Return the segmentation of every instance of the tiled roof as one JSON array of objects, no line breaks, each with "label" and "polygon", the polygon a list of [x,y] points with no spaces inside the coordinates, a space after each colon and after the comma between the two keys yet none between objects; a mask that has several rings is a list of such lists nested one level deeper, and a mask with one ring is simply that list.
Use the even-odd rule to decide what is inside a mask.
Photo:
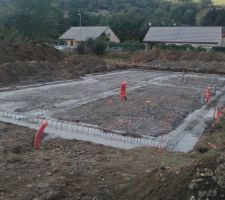
[{"label": "tiled roof", "polygon": [[222,27],[150,27],[149,30],[144,39],[145,42],[166,42],[177,43],[204,43],[221,44],[222,40]]},{"label": "tiled roof", "polygon": [[109,27],[105,26],[98,26],[94,27],[72,27],[61,36],[58,38],[64,40],[69,39],[73,39],[77,41],[85,41],[89,38],[95,39],[97,38],[105,32]]}]

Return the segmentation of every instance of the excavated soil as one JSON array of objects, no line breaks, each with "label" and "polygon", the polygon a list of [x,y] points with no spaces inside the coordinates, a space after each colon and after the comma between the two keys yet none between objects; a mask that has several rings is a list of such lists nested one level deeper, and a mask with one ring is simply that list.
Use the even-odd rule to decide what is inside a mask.
[{"label": "excavated soil", "polygon": [[216,52],[209,52],[183,51],[170,49],[166,50],[160,49],[154,49],[147,52],[143,52],[137,53],[132,56],[128,60],[130,61],[124,62],[115,62],[114,66],[121,69],[124,68],[136,68],[150,70],[160,70],[180,72],[194,72],[198,73],[219,74],[225,74],[225,58],[224,53]]},{"label": "excavated soil", "polygon": [[90,73],[106,71],[107,69],[106,63],[98,57],[85,55],[85,56],[74,55],[66,56],[61,53],[52,47],[46,45],[40,44],[28,43],[22,42],[12,43],[4,41],[0,41],[0,87],[5,87],[10,86],[32,84],[38,83],[42,83],[54,81],[71,79],[75,79],[85,74]]},{"label": "excavated soil", "polygon": [[[35,131],[22,127],[0,123],[0,199],[5,200],[79,200],[106,200],[185,200],[220,200],[225,199],[225,182],[224,129],[216,137],[215,132],[201,143],[207,146],[209,141],[217,146],[217,150],[211,150],[203,155],[195,154],[183,154],[168,152],[161,152],[157,149],[149,148],[142,148],[126,151],[74,140],[70,141],[61,139],[43,140],[40,151],[33,151],[33,142]],[[147,59],[136,59],[134,64],[120,64],[109,66],[98,58],[83,56],[74,56],[70,58],[61,58],[61,54],[53,50],[21,44],[6,44],[0,41],[0,87],[68,79],[76,78],[87,73],[136,68],[140,69],[184,71],[225,74],[225,60],[223,55],[218,57],[205,53],[181,55],[169,52],[165,55],[156,54],[151,57],[147,54]],[[94,103],[107,112],[107,116],[110,120],[115,104],[119,107],[122,103],[114,98]],[[128,102],[122,104],[127,110],[117,109],[120,117],[126,112],[133,117],[139,119],[142,115],[143,105],[136,105],[138,108],[135,116],[131,115],[132,105],[129,101],[137,102],[133,101],[134,96],[130,94]],[[172,109],[163,102],[168,94],[164,91],[165,97],[155,92],[156,97],[161,101],[166,110]],[[186,98],[192,99],[185,91],[180,92],[184,103],[192,105],[193,101],[186,102]],[[137,90],[137,96],[143,102],[150,97]],[[152,102],[150,112],[154,112],[155,102],[150,98]],[[182,117],[186,111],[186,107],[180,113]],[[89,108],[98,113],[89,103]],[[181,106],[172,101],[173,106]],[[92,110],[84,110],[90,114]],[[177,116],[176,109],[173,115]],[[148,91],[154,93],[154,90]]]},{"label": "excavated soil", "polygon": [[83,200],[96,199],[102,200],[106,199],[111,200],[117,199],[136,200],[181,200],[197,199],[222,200],[225,194],[224,185],[224,178],[225,160],[221,153],[212,152],[205,155],[172,153],[166,152],[159,152],[159,150],[150,148],[141,148],[128,151],[120,150],[84,142],[76,141],[69,141],[60,139],[48,140],[42,141],[41,151],[34,151],[32,146],[35,131],[25,128],[8,124],[0,123],[0,199],[7,200],[25,200],[29,199],[36,200],[70,200],[79,199]]},{"label": "excavated soil", "polygon": [[181,154],[177,154],[171,159],[166,158],[173,153],[167,153],[160,155],[158,151],[153,149],[140,149],[129,151],[125,151],[78,141],[69,141],[58,139],[43,142],[40,151],[34,151],[32,147],[34,135],[35,131],[20,127],[0,123],[0,174],[1,178],[0,185],[0,199],[8,200],[9,199],[49,199],[113,199],[112,195],[129,183],[142,171],[150,171],[165,162],[170,166],[176,167],[182,164],[188,163],[191,159]]},{"label": "excavated soil", "polygon": [[196,51],[186,51],[171,49],[164,49],[156,48],[147,52],[143,52],[135,54],[131,59],[131,61],[140,62],[145,62],[147,63],[156,60],[179,61],[177,60],[198,60],[208,62],[214,61],[225,62],[225,60],[224,53],[216,52],[210,52],[204,51],[200,52]]},{"label": "excavated soil", "polygon": [[139,53],[118,63],[113,62],[109,64],[102,60],[102,58],[91,55],[72,55],[66,56],[48,45],[20,42],[12,42],[0,41],[0,87],[6,87],[10,86],[31,84],[62,80],[75,79],[86,74],[101,72],[105,72],[117,70],[135,69],[156,70],[176,71],[180,72],[184,71],[191,72],[212,73],[219,74],[225,74],[225,61],[223,53],[207,52],[198,52],[186,51],[168,50],[156,49],[146,53]]},{"label": "excavated soil", "polygon": [[65,61],[61,61],[57,63],[50,62],[46,61],[18,61],[7,63],[0,65],[0,87],[4,87],[11,86],[32,84],[50,82],[55,81],[72,79],[76,79],[83,75],[88,73],[101,72],[107,71],[104,61],[102,61],[95,57],[89,56],[73,56],[69,58],[65,58]]},{"label": "excavated soil", "polygon": [[55,49],[46,45],[22,42],[9,42],[0,40],[0,64],[8,63],[18,61],[42,61],[55,62],[59,62],[63,57],[61,53]]}]

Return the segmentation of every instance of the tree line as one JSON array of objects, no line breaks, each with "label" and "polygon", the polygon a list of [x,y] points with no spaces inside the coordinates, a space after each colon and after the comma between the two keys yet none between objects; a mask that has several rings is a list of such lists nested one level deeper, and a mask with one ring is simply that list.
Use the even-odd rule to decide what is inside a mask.
[{"label": "tree line", "polygon": [[153,26],[196,25],[198,13],[204,9],[208,9],[207,13],[200,21],[200,25],[225,25],[225,12],[224,8],[211,8],[212,4],[210,0],[200,0],[200,3],[195,3],[190,0],[180,0],[176,2],[160,0],[47,0],[0,0],[0,39],[28,40],[37,41],[54,41],[61,34],[71,26],[79,26],[79,18],[78,13],[82,13],[82,25],[84,26],[109,25],[116,33],[122,41],[133,40],[141,41],[149,27],[149,23]]}]

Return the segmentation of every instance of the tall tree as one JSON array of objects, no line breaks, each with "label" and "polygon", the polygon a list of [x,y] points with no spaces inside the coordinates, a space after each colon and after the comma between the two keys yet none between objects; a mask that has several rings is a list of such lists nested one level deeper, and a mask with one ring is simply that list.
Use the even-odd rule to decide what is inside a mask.
[{"label": "tall tree", "polygon": [[202,25],[207,26],[225,26],[225,9],[218,9],[214,8],[207,12],[207,13],[203,18],[201,22]]},{"label": "tall tree", "polygon": [[14,11],[11,15],[7,16],[4,22],[5,26],[12,31],[19,32],[22,38],[26,39],[37,40],[43,40],[47,39],[52,38],[59,34],[60,27],[63,25],[62,18],[63,20],[63,14],[57,8],[53,6],[51,0],[45,1],[47,0],[23,0],[17,1],[19,0],[13,0],[13,4],[16,9]]}]

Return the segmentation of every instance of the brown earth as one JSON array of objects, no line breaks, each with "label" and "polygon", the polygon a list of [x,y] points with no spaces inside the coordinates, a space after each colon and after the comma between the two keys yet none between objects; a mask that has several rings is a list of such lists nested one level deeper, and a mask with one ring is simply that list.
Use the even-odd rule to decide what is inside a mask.
[{"label": "brown earth", "polygon": [[143,62],[147,63],[156,60],[165,60],[169,61],[188,60],[192,60],[190,61],[196,60],[208,62],[215,61],[221,62],[225,62],[225,60],[224,53],[218,52],[208,52],[204,51],[200,52],[194,51],[184,51],[172,49],[168,49],[164,50],[162,49],[156,48],[147,52],[141,52],[134,55],[131,59],[132,60],[138,62]]},{"label": "brown earth", "polygon": [[63,57],[61,53],[55,49],[46,45],[36,44],[32,43],[18,42],[9,42],[0,40],[0,64],[1,64],[18,61],[34,61],[32,60],[38,61],[59,62]]},{"label": "brown earth", "polygon": [[0,87],[12,86],[17,85],[22,85],[49,82],[63,80],[74,79],[78,78],[83,75],[89,73],[106,71],[107,69],[104,62],[95,57],[89,56],[73,56],[68,59],[67,57],[62,61],[56,63],[45,61],[18,61],[7,63],[0,65]]},{"label": "brown earth", "polygon": [[128,69],[135,69],[156,70],[166,71],[183,72],[190,72],[208,74],[214,74],[225,75],[225,62],[212,61],[210,62],[195,60],[191,61],[187,60],[169,61],[165,60],[154,60],[154,61],[147,63],[115,63],[112,68],[121,69],[119,70]]},{"label": "brown earth", "polygon": [[118,69],[135,68],[135,69],[158,70],[168,71],[185,72],[207,73],[210,74],[225,74],[225,54],[217,52],[206,52],[186,51],[182,51],[170,49],[171,50],[156,49],[146,52],[140,52],[130,56],[125,56],[127,59],[121,62],[122,59],[120,58],[118,63],[115,59],[115,62],[111,62],[112,65]]},{"label": "brown earth", "polygon": [[[204,135],[201,137],[198,143],[195,147],[195,151],[204,152],[206,152],[210,150],[208,149],[213,149],[216,147],[217,149],[221,149],[225,150],[225,121],[224,119],[219,122],[220,123],[213,125],[215,124],[210,125],[207,130],[206,130]],[[214,148],[211,144],[210,146],[209,143],[215,145],[215,147]]]},{"label": "brown earth", "polygon": [[35,131],[25,128],[8,124],[0,123],[0,199],[9,200],[64,200],[62,199],[71,200],[77,199],[86,200],[92,199],[105,200],[115,199],[138,200],[181,200],[199,199],[204,200],[208,197],[209,200],[224,199],[225,191],[224,189],[225,185],[225,160],[223,150],[213,151],[200,155],[196,153],[188,154],[173,153],[164,151],[160,154],[159,150],[151,148],[139,148],[127,151],[112,148],[74,140],[70,141],[58,139],[43,141],[40,151],[34,151],[32,147],[34,135]]},{"label": "brown earth", "polygon": [[[0,124],[0,200],[72,200],[76,199],[87,200],[123,199],[132,200],[207,200],[220,200],[225,199],[225,158],[224,153],[225,147],[224,121],[202,138],[196,149],[199,153],[205,149],[204,154],[195,153],[187,154],[174,153],[164,151],[160,154],[158,149],[150,148],[139,148],[127,151],[74,140],[70,141],[58,139],[43,141],[41,151],[34,151],[32,146],[35,131],[22,127],[1,123]],[[221,57],[215,58],[202,59],[201,54],[195,57],[178,57],[169,52],[170,57],[155,56],[153,60],[135,60],[136,63],[116,64],[107,66],[105,62],[93,57],[83,56],[74,56],[70,58],[58,58],[58,53],[39,49],[36,51],[32,46],[30,50],[25,46],[21,49],[22,45],[16,46],[7,44],[0,53],[0,86],[34,83],[74,78],[89,73],[111,70],[134,68],[161,70],[188,71],[225,74],[225,61]],[[209,142],[215,145],[218,149],[213,149],[209,144]],[[205,58],[209,55],[205,53]]]},{"label": "brown earth", "polygon": [[31,84],[63,80],[71,79],[75,79],[85,74],[90,73],[106,71],[107,70],[106,63],[98,57],[85,55],[86,56],[82,56],[74,55],[66,56],[61,53],[53,48],[46,45],[42,45],[38,44],[17,42],[18,43],[11,43],[3,41],[0,41],[0,87],[4,87],[18,85]]},{"label": "brown earth", "polygon": [[[184,71],[204,73],[208,73],[225,74],[225,54],[212,52],[200,52],[169,50],[162,50],[156,49],[147,53],[145,52],[135,54],[131,56],[126,54],[118,55],[111,54],[111,61],[115,58],[116,62],[111,62],[106,59],[90,55],[74,55],[66,56],[56,50],[52,47],[45,45],[18,42],[16,43],[11,43],[3,41],[0,41],[0,87],[4,87],[18,85],[31,84],[62,80],[75,79],[83,75],[90,73],[107,72],[107,71],[131,69],[162,70],[173,71]],[[119,56],[119,63],[118,60],[118,56]]]}]

